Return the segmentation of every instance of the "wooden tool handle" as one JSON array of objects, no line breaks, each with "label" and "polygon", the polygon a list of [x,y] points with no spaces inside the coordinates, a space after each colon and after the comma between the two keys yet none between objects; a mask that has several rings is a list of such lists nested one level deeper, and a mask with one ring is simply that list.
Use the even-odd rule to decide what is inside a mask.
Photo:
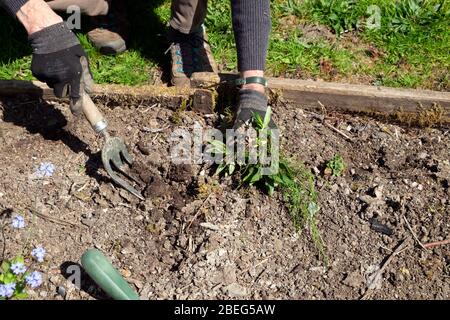
[{"label": "wooden tool handle", "polygon": [[94,130],[98,133],[106,129],[106,121],[105,121],[103,116],[92,100],[89,95],[85,93],[82,98],[82,111]]}]

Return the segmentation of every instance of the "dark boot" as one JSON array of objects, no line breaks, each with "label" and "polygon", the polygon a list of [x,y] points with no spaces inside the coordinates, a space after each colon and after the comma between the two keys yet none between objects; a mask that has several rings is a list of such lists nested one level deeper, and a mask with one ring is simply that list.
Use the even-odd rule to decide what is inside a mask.
[{"label": "dark boot", "polygon": [[126,50],[126,40],[130,23],[127,22],[126,7],[123,0],[113,0],[109,11],[106,16],[91,17],[91,21],[93,28],[87,35],[89,39],[98,50],[103,54],[110,54],[112,55],[121,53]]}]

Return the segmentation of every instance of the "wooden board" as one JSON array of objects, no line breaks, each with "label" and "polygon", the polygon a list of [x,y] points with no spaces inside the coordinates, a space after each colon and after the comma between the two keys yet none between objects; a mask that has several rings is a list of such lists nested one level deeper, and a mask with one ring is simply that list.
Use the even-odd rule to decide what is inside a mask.
[{"label": "wooden board", "polygon": [[[269,78],[269,87],[275,92],[279,92],[283,99],[302,107],[319,107],[323,105],[330,109],[354,112],[389,114],[400,111],[408,113],[418,113],[436,104],[442,108],[445,122],[450,122],[450,92],[441,92],[425,90],[402,89],[361,85],[290,79]],[[154,102],[169,103],[169,108],[176,108],[182,100],[192,97],[194,89],[182,89],[164,86],[153,86],[131,87],[116,85],[96,85],[92,94],[93,98],[106,97],[122,97],[118,100],[128,101],[133,103]],[[34,82],[10,80],[0,80],[0,95],[35,94],[47,99],[54,99],[53,92],[46,85],[39,82]],[[237,75],[229,74],[220,74],[221,81],[235,79]]]},{"label": "wooden board", "polygon": [[282,96],[286,99],[301,105],[307,105],[320,106],[320,103],[328,107],[357,112],[370,112],[389,113],[401,109],[406,112],[417,112],[421,111],[421,106],[425,108],[433,106],[435,103],[441,106],[449,117],[450,115],[450,92],[439,92],[427,90],[419,90],[379,87],[363,85],[348,84],[301,80],[281,79],[273,78],[269,80],[269,87],[273,89],[282,91]]}]

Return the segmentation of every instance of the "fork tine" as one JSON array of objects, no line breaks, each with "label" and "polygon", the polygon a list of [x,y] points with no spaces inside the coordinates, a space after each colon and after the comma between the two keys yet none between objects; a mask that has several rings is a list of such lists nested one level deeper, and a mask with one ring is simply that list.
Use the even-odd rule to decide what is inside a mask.
[{"label": "fork tine", "polygon": [[117,170],[129,179],[132,180],[138,184],[141,184],[142,182],[138,180],[129,173],[125,168],[127,165],[122,159],[121,155],[120,150],[114,149],[112,150],[106,151],[104,152],[108,154],[109,159]]},{"label": "fork tine", "polygon": [[120,151],[122,156],[129,165],[131,165],[133,162],[133,158],[129,153],[126,147],[125,146],[124,144]]},{"label": "fork tine", "polygon": [[137,197],[142,200],[146,199],[134,188],[123,179],[117,175],[115,171],[113,170],[109,161],[103,161],[104,166],[106,171],[113,181],[131,193]]}]

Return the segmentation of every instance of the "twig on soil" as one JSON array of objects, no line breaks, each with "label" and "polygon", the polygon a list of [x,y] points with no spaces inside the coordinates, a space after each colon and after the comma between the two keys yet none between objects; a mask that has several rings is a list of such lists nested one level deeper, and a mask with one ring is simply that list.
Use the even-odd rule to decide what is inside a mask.
[{"label": "twig on soil", "polygon": [[186,231],[190,228],[192,224],[197,218],[201,211],[201,210],[210,198],[212,194],[212,193],[208,195],[208,196],[203,202],[197,210],[194,216],[189,223],[185,230]]},{"label": "twig on soil", "polygon": [[[351,142],[354,142],[353,138],[348,135],[335,127],[332,125],[326,122],[326,117],[322,115],[309,111],[305,111],[309,114],[310,114],[316,119],[322,122],[322,124],[329,128],[330,129],[341,135],[345,138]],[[326,110],[325,106],[319,101],[318,102],[320,106],[321,106],[323,110]]]},{"label": "twig on soil", "polygon": [[247,268],[239,273],[239,277],[240,276],[249,271],[250,269],[255,268],[256,268],[261,265],[267,262],[272,256],[273,255],[269,255],[269,256],[258,263],[249,267],[250,268]]},{"label": "twig on soil", "polygon": [[414,232],[412,228],[405,215],[403,215],[404,220],[415,241],[417,242],[422,249],[427,250],[427,249],[418,238],[416,234]]},{"label": "twig on soil", "polygon": [[450,244],[450,239],[448,239],[444,240],[435,242],[428,243],[423,245],[425,248],[429,249],[439,246],[443,245]]},{"label": "twig on soil", "polygon": [[159,133],[157,133],[153,139],[152,139],[151,143],[152,145],[159,136]]},{"label": "twig on soil", "polygon": [[83,228],[83,226],[78,224],[66,221],[49,216],[39,212],[31,208],[28,208],[31,213],[36,216],[42,219],[47,220],[56,224],[66,226],[72,227]]},{"label": "twig on soil", "polygon": [[0,229],[1,227],[2,241],[3,244],[2,249],[2,254],[0,259],[0,263],[3,262],[4,258],[5,258],[6,246],[6,237],[4,231],[4,223],[2,220],[1,224]]},{"label": "twig on soil", "polygon": [[77,192],[80,192],[84,190],[88,185],[90,181],[88,180],[82,187],[77,190]]},{"label": "twig on soil", "polygon": [[324,120],[323,123],[325,126],[331,129],[337,133],[341,135],[351,142],[353,142],[353,139],[349,136],[340,130],[328,123]]},{"label": "twig on soil", "polygon": [[374,290],[371,286],[376,279],[380,278],[381,280],[382,275],[387,267],[392,261],[394,257],[400,254],[407,249],[408,249],[408,241],[406,241],[406,239],[401,240],[395,249],[389,256],[381,266],[377,272],[372,276],[373,282],[368,284],[366,292],[360,297],[360,300],[366,300],[370,298],[374,291]]}]

